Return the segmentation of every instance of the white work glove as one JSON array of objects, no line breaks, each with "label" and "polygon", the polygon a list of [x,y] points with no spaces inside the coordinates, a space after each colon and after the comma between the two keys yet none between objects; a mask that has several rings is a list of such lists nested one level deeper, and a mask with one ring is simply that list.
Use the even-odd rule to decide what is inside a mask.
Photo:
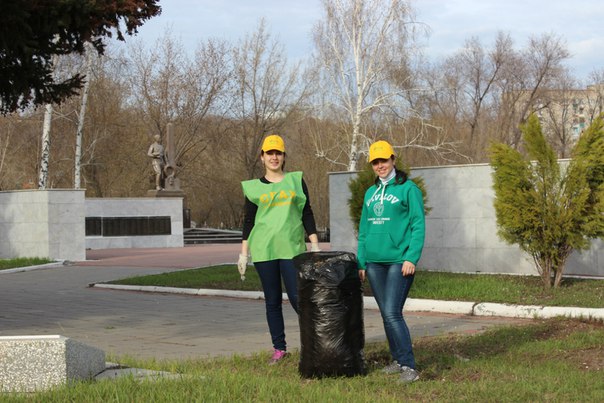
[{"label": "white work glove", "polygon": [[243,254],[239,254],[239,259],[237,265],[239,273],[240,273],[241,279],[243,282],[245,279],[245,274],[248,262],[248,256]]},{"label": "white work glove", "polygon": [[321,250],[318,243],[311,243],[311,247],[310,251],[313,252],[320,252]]}]

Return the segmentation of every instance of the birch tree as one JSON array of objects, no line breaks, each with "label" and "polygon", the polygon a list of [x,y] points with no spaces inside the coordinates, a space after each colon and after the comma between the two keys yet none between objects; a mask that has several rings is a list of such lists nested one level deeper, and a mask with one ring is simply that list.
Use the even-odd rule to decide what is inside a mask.
[{"label": "birch tree", "polygon": [[47,188],[48,182],[50,152],[51,139],[50,135],[53,111],[53,107],[52,104],[46,104],[45,108],[42,132],[42,137],[40,158],[40,162],[38,184],[38,188],[43,190]]},{"label": "birch tree", "polygon": [[92,66],[94,51],[93,47],[88,41],[85,45],[86,49],[85,53],[86,59],[85,72],[86,78],[83,87],[77,128],[74,161],[74,189],[80,189],[81,185],[81,166],[82,144],[83,131],[86,114],[86,112],[92,72]]},{"label": "birch tree", "polygon": [[[48,185],[51,139],[51,132],[53,116],[55,109],[52,103],[47,103],[44,108],[44,117],[43,121],[39,171],[38,184],[38,189],[46,189]],[[76,72],[82,70],[79,59],[76,54],[69,55],[52,57],[52,65],[54,69],[52,75],[54,80],[65,80],[70,77],[78,74]]]},{"label": "birch tree", "polygon": [[[45,107],[42,131],[42,135],[40,155],[40,161],[38,181],[38,188],[43,190],[47,188],[48,184],[50,153],[51,138],[50,137],[53,113],[53,107],[52,103],[47,103]],[[57,55],[52,58],[52,65],[56,66],[59,58]],[[53,71],[51,76],[56,77],[56,71]]]},{"label": "birch tree", "polygon": [[335,109],[336,113],[342,117],[347,126],[343,138],[336,142],[331,150],[320,149],[319,154],[323,156],[345,154],[346,158],[346,166],[349,171],[355,170],[360,156],[367,151],[369,143],[373,140],[372,136],[363,130],[374,112],[382,111],[391,107],[397,94],[386,87],[393,66],[406,65],[412,43],[415,26],[412,10],[407,0],[323,0],[324,18],[314,27],[313,38],[316,49],[316,62],[325,84],[332,96],[325,96],[326,107]]}]

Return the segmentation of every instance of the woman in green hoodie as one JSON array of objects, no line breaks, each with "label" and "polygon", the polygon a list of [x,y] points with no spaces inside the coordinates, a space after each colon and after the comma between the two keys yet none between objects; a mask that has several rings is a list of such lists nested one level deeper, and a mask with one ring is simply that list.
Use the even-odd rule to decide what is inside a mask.
[{"label": "woman in green hoodie", "polygon": [[403,307],[413,282],[417,262],[420,258],[425,238],[425,221],[422,191],[401,171],[396,168],[394,150],[387,141],[377,141],[369,147],[369,160],[377,177],[374,185],[366,191],[359,228],[358,251],[359,276],[364,282],[366,275],[381,313],[393,362],[381,371],[390,374],[400,374],[400,380],[405,383],[412,382],[420,378],[416,369],[410,334],[402,313]]}]

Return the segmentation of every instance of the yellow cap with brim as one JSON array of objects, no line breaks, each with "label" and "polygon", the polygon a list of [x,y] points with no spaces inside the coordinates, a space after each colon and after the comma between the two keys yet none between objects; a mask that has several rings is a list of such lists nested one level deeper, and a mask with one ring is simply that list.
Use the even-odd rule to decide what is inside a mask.
[{"label": "yellow cap with brim", "polygon": [[280,136],[276,135],[270,135],[265,138],[262,146],[262,150],[263,152],[267,152],[271,150],[276,150],[281,152],[285,152],[285,147],[283,139]]},{"label": "yellow cap with brim", "polygon": [[370,146],[369,151],[369,157],[368,159],[370,163],[376,159],[387,159],[391,158],[391,156],[395,155],[393,148],[388,142],[384,141],[377,141]]}]

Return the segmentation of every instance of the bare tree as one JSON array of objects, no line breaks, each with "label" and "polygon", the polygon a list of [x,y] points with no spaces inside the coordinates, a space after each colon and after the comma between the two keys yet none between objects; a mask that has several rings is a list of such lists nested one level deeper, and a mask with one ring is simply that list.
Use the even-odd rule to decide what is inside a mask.
[{"label": "bare tree", "polygon": [[206,146],[209,140],[204,131],[204,119],[211,113],[219,115],[224,113],[223,104],[219,102],[224,95],[224,89],[230,74],[229,59],[229,48],[226,43],[212,40],[199,44],[193,60],[190,60],[181,44],[170,37],[168,33],[150,49],[145,49],[140,42],[138,47],[131,48],[131,73],[130,78],[131,94],[139,112],[141,125],[147,128],[147,135],[149,139],[155,134],[165,135],[167,123],[174,123],[176,134],[175,148],[177,152],[175,159],[181,163],[180,169],[185,169],[187,162],[183,157],[190,152],[189,160],[196,157]]},{"label": "bare tree", "polygon": [[538,101],[539,107],[536,113],[539,118],[543,134],[548,139],[559,158],[569,158],[571,149],[581,133],[587,126],[587,122],[584,115],[584,95],[584,91],[578,89],[576,80],[566,74],[561,74],[556,81],[555,88],[546,91],[542,91]]},{"label": "bare tree", "polygon": [[[133,110],[124,80],[125,72],[123,60],[111,50],[102,58],[92,58],[89,72],[87,66],[87,61],[80,57],[73,57],[63,62],[65,69],[68,65],[82,73],[86,72],[89,89],[85,104],[86,110],[82,111],[83,97],[72,97],[57,105],[53,105],[52,132],[52,153],[49,159],[48,187],[67,187],[76,186],[77,170],[77,159],[80,163],[80,186],[85,187],[87,196],[123,196],[139,194],[147,189],[146,185],[139,189],[145,172],[141,169],[147,160],[133,151],[139,146],[146,143],[146,139],[141,140],[135,137],[139,131],[136,117]],[[41,114],[37,112],[27,119],[41,119]]]},{"label": "bare tree", "polygon": [[247,35],[235,49],[233,59],[232,102],[229,108],[232,119],[232,135],[238,139],[240,161],[246,177],[251,178],[256,176],[259,162],[258,154],[264,135],[279,131],[283,128],[284,123],[293,118],[298,110],[303,106],[308,94],[310,80],[304,80],[299,65],[289,67],[282,45],[277,41],[271,39],[264,20],[260,20],[256,31]]},{"label": "bare tree", "polygon": [[315,27],[313,38],[316,49],[316,62],[328,89],[332,96],[324,95],[327,110],[334,108],[337,115],[342,116],[341,120],[346,126],[343,138],[336,142],[335,149],[319,149],[319,155],[329,157],[330,153],[334,161],[342,154],[346,155],[346,168],[351,171],[356,169],[357,162],[361,154],[365,153],[372,138],[363,130],[370,121],[373,114],[391,108],[397,94],[387,87],[391,73],[392,66],[406,65],[416,25],[413,19],[413,12],[407,0],[323,0],[324,17]]},{"label": "bare tree", "polygon": [[0,186],[3,190],[28,188],[32,189],[37,188],[39,173],[39,156],[41,145],[40,129],[43,118],[43,110],[38,109],[20,114],[11,114],[0,117],[0,145],[2,156],[2,166],[0,170]]},{"label": "bare tree", "polygon": [[83,132],[90,85],[94,52],[94,47],[89,42],[85,42],[85,56],[86,60],[85,71],[86,78],[83,86],[76,136],[76,140],[74,160],[74,189],[80,189],[81,185],[81,165],[82,143]]},{"label": "bare tree", "polygon": [[[503,74],[508,63],[512,63],[514,54],[510,37],[500,31],[492,47],[486,47],[479,39],[474,37],[467,40],[463,48],[433,67],[425,69],[422,77],[428,90],[421,99],[426,110],[425,115],[433,127],[441,127],[443,131],[452,134],[454,139],[461,143],[455,148],[469,159],[475,161],[480,161],[484,159],[485,146],[492,135],[495,117],[500,103],[499,81],[503,79]],[[466,159],[459,153],[451,157]]]},{"label": "bare tree", "polygon": [[0,117],[0,190],[6,189],[7,185],[4,179],[6,175],[6,169],[5,169],[8,164],[8,154],[9,146],[11,146],[11,139],[14,129],[14,118],[10,115]]},{"label": "bare tree", "polygon": [[600,70],[595,70],[590,73],[588,78],[587,89],[588,94],[585,98],[586,106],[585,114],[588,121],[590,122],[597,118],[600,114],[604,112],[604,69],[598,69]]},{"label": "bare tree", "polygon": [[[132,152],[131,141],[138,141],[131,139],[131,127],[137,128],[137,122],[128,103],[129,97],[128,88],[126,84],[127,66],[122,55],[109,48],[102,57],[92,58],[92,64],[90,74],[86,76],[89,87],[89,96],[86,103],[85,122],[86,136],[81,137],[80,178],[88,196],[100,197],[114,195],[115,190],[111,188],[114,181],[136,194],[135,187],[131,184],[130,173],[138,176],[140,180],[144,175],[136,170],[135,165],[138,161],[137,154]],[[79,126],[83,115],[80,111],[77,115],[77,123]],[[75,110],[81,110],[82,102],[77,105]],[[129,157],[122,157],[126,149]]]},{"label": "bare tree", "polygon": [[532,111],[537,111],[544,105],[539,100],[543,92],[556,87],[556,81],[564,74],[565,68],[563,63],[570,55],[564,42],[561,38],[553,34],[544,34],[538,37],[530,37],[528,46],[514,58],[512,63],[508,63],[503,79],[498,82],[502,96],[502,102],[499,121],[497,126],[500,131],[499,137],[501,141],[514,147],[518,147],[522,134],[519,128],[526,120]]},{"label": "bare tree", "polygon": [[469,137],[468,141],[473,155],[477,155],[477,138],[481,133],[480,120],[487,124],[493,121],[484,119],[486,115],[494,113],[493,107],[500,95],[494,89],[495,84],[499,81],[506,64],[512,62],[513,56],[512,40],[509,35],[499,32],[492,50],[486,49],[475,36],[467,41],[463,50],[445,63],[456,66],[463,81],[463,98],[468,101],[462,111],[464,121],[469,127]]},{"label": "bare tree", "polygon": [[[49,172],[51,137],[51,129],[55,111],[53,104],[45,104],[44,120],[42,130],[42,141],[41,145],[38,184],[38,189],[45,189],[52,186],[49,182]],[[73,76],[79,74],[76,72],[81,71],[81,58],[76,54],[70,54],[59,57],[55,55],[52,62],[53,68],[53,76],[57,79],[63,80],[67,77]]]},{"label": "bare tree", "polygon": [[519,127],[531,111],[543,109],[547,106],[553,93],[551,90],[560,86],[566,76],[563,62],[569,55],[561,38],[551,35],[530,38],[528,46],[521,50],[514,49],[513,43],[508,34],[500,32],[491,48],[485,46],[476,38],[471,38],[466,41],[464,48],[430,70],[426,76],[426,82],[431,91],[431,98],[426,100],[432,125],[439,125],[455,134],[455,138],[463,143],[461,150],[475,161],[484,161],[486,157],[485,153],[487,142],[494,139],[516,146],[520,134]]},{"label": "bare tree", "polygon": [[42,140],[40,154],[40,164],[38,182],[38,189],[46,189],[48,185],[49,164],[50,152],[50,147],[51,141],[50,136],[53,108],[52,104],[46,104],[45,107],[44,119],[42,131]]}]

